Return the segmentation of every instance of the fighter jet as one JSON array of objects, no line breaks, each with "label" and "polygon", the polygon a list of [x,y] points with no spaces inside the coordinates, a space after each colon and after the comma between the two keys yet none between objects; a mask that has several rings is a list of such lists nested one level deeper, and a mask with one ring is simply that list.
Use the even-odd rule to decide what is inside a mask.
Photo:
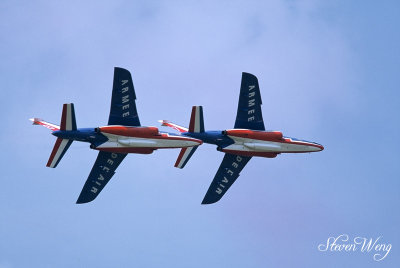
[{"label": "fighter jet", "polygon": [[[189,128],[183,127],[165,120],[161,120],[162,125],[172,128],[180,132],[182,136],[190,137],[201,140],[205,143],[213,144],[217,145],[217,150],[225,153],[223,160],[201,204],[211,204],[219,201],[239,176],[245,166],[253,156],[273,158],[282,153],[302,153],[317,152],[325,149],[322,145],[317,143],[283,136],[282,132],[278,131],[265,131],[261,107],[262,103],[258,80],[254,75],[247,73],[242,73],[242,77],[239,100],[235,124],[233,129],[214,131],[205,131],[204,127],[203,110],[202,106],[193,106],[190,121]],[[175,164],[176,168],[183,168],[196,150],[198,146],[182,149]]]},{"label": "fighter jet", "polygon": [[56,167],[73,141],[90,142],[90,148],[99,151],[98,155],[93,167],[76,203],[80,204],[93,201],[99,194],[115,173],[115,171],[128,153],[143,154],[151,154],[154,150],[170,148],[186,148],[202,144],[202,141],[195,138],[168,133],[160,132],[157,127],[147,127],[141,126],[135,103],[136,97],[131,75],[129,71],[121,68],[114,68],[114,75],[111,106],[110,113],[107,126],[92,128],[77,128],[73,103],[63,105],[61,121],[60,126],[45,121],[37,118],[30,119],[34,125],[41,125],[51,130],[53,135],[57,137],[57,139],[46,166],[52,168]]}]

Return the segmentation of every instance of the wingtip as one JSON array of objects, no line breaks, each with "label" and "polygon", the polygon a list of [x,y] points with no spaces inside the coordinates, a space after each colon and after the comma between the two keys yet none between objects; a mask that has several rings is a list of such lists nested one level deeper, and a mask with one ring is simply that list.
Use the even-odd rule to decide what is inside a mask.
[{"label": "wingtip", "polygon": [[167,120],[158,120],[159,124],[160,122],[162,126],[166,126],[167,125],[165,124],[170,122]]},{"label": "wingtip", "polygon": [[201,204],[204,205],[214,204],[215,203],[219,201],[220,200],[208,200],[205,198],[203,199]]},{"label": "wingtip", "polygon": [[93,200],[83,200],[79,198],[78,199],[76,202],[76,204],[85,204],[90,202]]},{"label": "wingtip", "polygon": [[245,76],[247,76],[252,77],[257,79],[257,78],[254,74],[247,72],[242,72],[242,77]]},{"label": "wingtip", "polygon": [[130,71],[125,68],[119,67],[114,67],[114,71],[119,71],[126,72],[130,73]]},{"label": "wingtip", "polygon": [[95,199],[91,198],[86,197],[88,196],[81,195],[80,195],[77,200],[76,203],[77,204],[83,204],[91,202]]},{"label": "wingtip", "polygon": [[38,125],[38,122],[42,120],[39,118],[29,118],[29,119],[32,123],[34,125]]}]

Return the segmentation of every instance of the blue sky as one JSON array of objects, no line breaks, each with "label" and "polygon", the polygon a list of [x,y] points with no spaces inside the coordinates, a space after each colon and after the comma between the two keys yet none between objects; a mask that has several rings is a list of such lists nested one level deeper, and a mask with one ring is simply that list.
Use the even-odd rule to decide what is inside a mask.
[{"label": "blue sky", "polygon": [[[59,1],[1,1],[0,6],[0,73],[2,105],[0,109],[3,128],[0,134],[2,177],[0,191],[0,268],[29,267],[339,267],[399,267],[400,220],[399,143],[399,74],[400,52],[399,16],[400,4],[396,1],[305,1],[151,1]],[[157,119],[166,119],[187,126],[191,105],[203,105],[206,130],[233,128],[242,70],[258,76],[262,96],[265,125],[268,129],[281,130],[285,135],[318,142],[326,146],[323,152],[311,154],[281,155],[275,159],[253,158],[224,198],[214,205],[200,206],[201,201],[223,157],[211,144],[201,146],[183,171],[173,168],[179,150],[160,150],[151,155],[128,155],[111,181],[95,202],[85,205],[74,204],[97,155],[87,144],[74,143],[56,169],[44,167],[56,139],[44,128],[31,126],[28,118],[36,116],[58,124],[63,103],[74,102],[78,127],[105,125],[108,117],[114,65],[131,70],[136,91],[138,112],[143,125],[158,126]],[[376,263],[371,253],[319,252],[317,246],[332,236],[341,235],[373,237],[383,236],[383,242],[392,243],[392,250],[383,261]]]}]

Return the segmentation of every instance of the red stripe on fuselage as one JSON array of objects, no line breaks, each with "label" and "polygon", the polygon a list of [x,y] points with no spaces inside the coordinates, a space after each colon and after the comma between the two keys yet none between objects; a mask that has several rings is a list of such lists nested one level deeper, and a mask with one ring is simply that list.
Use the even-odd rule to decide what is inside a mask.
[{"label": "red stripe on fuselage", "polygon": [[174,136],[170,136],[165,133],[160,133],[156,127],[137,127],[115,126],[107,126],[105,127],[101,127],[100,130],[103,133],[107,133],[120,136],[129,137],[145,138],[152,139],[156,139],[177,140],[197,142],[200,146],[203,142],[197,139],[185,137]]},{"label": "red stripe on fuselage", "polygon": [[243,129],[237,129],[239,130],[233,129],[235,130],[228,130],[226,131],[228,136],[238,137],[243,138],[259,140],[272,141],[279,141],[279,142],[283,141],[283,137],[281,132],[277,131],[270,132],[260,131],[247,130]]},{"label": "red stripe on fuselage", "polygon": [[256,131],[244,129],[237,129],[239,130],[233,129],[235,130],[227,130],[227,134],[228,136],[244,138],[256,140],[269,141],[277,142],[282,143],[300,145],[311,146],[316,147],[322,150],[325,148],[323,146],[312,143],[305,142],[299,141],[294,141],[289,138],[283,138],[282,133],[278,131],[267,132],[263,131]]},{"label": "red stripe on fuselage", "polygon": [[123,136],[133,137],[148,138],[156,136],[160,136],[160,134],[158,128],[154,127],[136,127],[116,126],[106,126],[100,128],[100,132]]}]

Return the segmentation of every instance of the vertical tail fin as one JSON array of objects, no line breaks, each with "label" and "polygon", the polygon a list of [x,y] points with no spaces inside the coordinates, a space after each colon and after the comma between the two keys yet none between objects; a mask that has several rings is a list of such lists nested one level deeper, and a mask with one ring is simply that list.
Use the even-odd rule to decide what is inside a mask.
[{"label": "vertical tail fin", "polygon": [[69,104],[64,104],[63,107],[61,122],[60,126],[60,130],[75,130],[77,129],[75,116],[74,105],[75,104],[71,103]]},{"label": "vertical tail fin", "polygon": [[[74,140],[58,138],[57,139],[53,149],[48,161],[46,165],[48,167],[55,168],[58,164]],[[77,128],[73,103],[68,104],[64,104],[63,107],[61,120],[60,127],[59,131],[70,131],[77,130]]]},{"label": "vertical tail fin", "polygon": [[202,106],[193,106],[190,120],[189,128],[189,132],[199,133],[204,132],[204,127],[203,110]]},{"label": "vertical tail fin", "polygon": [[[204,125],[203,110],[202,106],[193,106],[190,120],[188,132],[191,133],[201,133],[205,131],[204,129]],[[183,148],[182,148],[174,166],[182,169],[187,163],[198,147],[199,146],[193,146],[195,147]]]}]

